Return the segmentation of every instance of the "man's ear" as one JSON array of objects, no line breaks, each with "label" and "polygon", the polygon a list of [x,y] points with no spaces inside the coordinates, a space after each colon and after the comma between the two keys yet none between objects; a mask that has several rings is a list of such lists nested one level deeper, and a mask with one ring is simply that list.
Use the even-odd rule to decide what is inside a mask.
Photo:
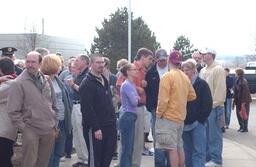
[{"label": "man's ear", "polygon": [[11,57],[12,61],[15,61],[16,60],[16,56],[14,55]]}]

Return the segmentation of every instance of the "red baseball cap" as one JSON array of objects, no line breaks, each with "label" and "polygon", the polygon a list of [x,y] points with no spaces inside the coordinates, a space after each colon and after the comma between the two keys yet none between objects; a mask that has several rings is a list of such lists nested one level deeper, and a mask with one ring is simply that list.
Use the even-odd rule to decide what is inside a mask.
[{"label": "red baseball cap", "polygon": [[169,62],[173,63],[174,64],[180,64],[182,61],[182,53],[178,51],[174,50],[175,51],[171,51],[169,58]]}]

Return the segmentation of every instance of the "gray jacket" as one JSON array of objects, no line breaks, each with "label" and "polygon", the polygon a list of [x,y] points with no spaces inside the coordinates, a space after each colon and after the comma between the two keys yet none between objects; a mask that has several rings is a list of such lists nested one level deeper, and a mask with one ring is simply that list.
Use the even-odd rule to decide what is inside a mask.
[{"label": "gray jacket", "polygon": [[62,94],[64,106],[64,116],[65,128],[65,132],[68,134],[70,134],[72,130],[71,119],[71,113],[73,105],[73,101],[70,98],[70,97],[67,86],[58,78],[60,77],[55,76],[56,82],[57,82],[59,87],[60,87]]},{"label": "gray jacket", "polygon": [[7,99],[10,88],[10,84],[14,81],[13,80],[9,80],[9,81],[4,82],[1,84],[0,85],[0,128],[0,137],[6,138],[14,141],[16,140],[17,132],[10,119],[8,115],[7,108]]},{"label": "gray jacket", "polygon": [[57,124],[57,114],[58,110],[56,106],[56,102],[54,88],[53,90],[52,84],[49,78],[46,78],[41,72],[40,74],[43,78],[43,86],[42,91],[37,88],[33,80],[27,71],[28,70],[24,70],[21,75],[19,75],[16,79],[11,85],[8,98],[8,103],[7,103],[9,115],[14,125],[18,130],[22,132],[26,126],[27,127],[33,129],[37,134],[41,135],[49,133]]}]

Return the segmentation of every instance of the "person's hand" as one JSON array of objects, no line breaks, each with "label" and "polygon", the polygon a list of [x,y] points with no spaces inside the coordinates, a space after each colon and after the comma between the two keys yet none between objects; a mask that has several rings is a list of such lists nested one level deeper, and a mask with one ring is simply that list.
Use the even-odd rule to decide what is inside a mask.
[{"label": "person's hand", "polygon": [[235,104],[233,100],[232,105],[232,110],[236,109],[235,108]]},{"label": "person's hand", "polygon": [[246,108],[245,107],[246,103],[242,103],[241,106],[242,107]]},{"label": "person's hand", "polygon": [[137,87],[137,90],[138,94],[143,94],[144,93],[144,89],[139,87]]},{"label": "person's hand", "polygon": [[9,81],[7,80],[13,79],[13,76],[9,75],[5,75],[5,76],[0,77],[0,82]]},{"label": "person's hand", "polygon": [[72,86],[74,83],[74,79],[72,78],[70,79],[65,79],[65,82],[70,86]]},{"label": "person's hand", "polygon": [[142,86],[143,88],[147,87],[147,81],[146,80],[142,80]]},{"label": "person's hand", "polygon": [[102,131],[100,130],[98,130],[94,132],[96,140],[97,139],[98,140],[102,140],[103,136],[102,135]]},{"label": "person's hand", "polygon": [[141,100],[140,96],[136,96],[136,100],[137,98],[139,102]]}]

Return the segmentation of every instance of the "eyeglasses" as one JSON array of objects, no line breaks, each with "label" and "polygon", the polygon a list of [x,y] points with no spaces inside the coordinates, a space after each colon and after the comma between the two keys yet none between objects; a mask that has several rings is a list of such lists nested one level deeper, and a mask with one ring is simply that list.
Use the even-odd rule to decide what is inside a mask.
[{"label": "eyeglasses", "polygon": [[134,68],[135,69],[130,69],[130,71],[138,71],[138,69]]},{"label": "eyeglasses", "polygon": [[94,63],[99,64],[105,64],[105,62],[103,61],[97,61]]}]

